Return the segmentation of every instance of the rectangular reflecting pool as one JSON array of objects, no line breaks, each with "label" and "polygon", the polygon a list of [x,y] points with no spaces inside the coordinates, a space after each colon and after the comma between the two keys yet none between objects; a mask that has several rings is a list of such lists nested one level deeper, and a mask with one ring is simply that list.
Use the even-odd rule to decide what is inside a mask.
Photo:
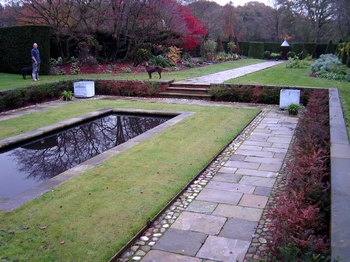
[{"label": "rectangular reflecting pool", "polygon": [[174,116],[158,115],[126,114],[127,113],[113,113],[92,118],[83,122],[77,123],[63,129],[48,133],[42,136],[38,137],[0,149],[0,161],[1,165],[0,174],[0,198],[10,198],[19,194],[46,180],[50,179],[63,172],[105,151],[124,143],[129,140],[167,121]]}]

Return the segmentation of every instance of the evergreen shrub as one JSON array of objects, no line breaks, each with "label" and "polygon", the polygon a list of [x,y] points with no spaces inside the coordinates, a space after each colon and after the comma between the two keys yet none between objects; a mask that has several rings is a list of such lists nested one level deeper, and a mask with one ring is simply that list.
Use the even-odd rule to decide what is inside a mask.
[{"label": "evergreen shrub", "polygon": [[4,111],[18,108],[56,99],[60,99],[61,95],[64,90],[73,90],[73,84],[74,80],[68,80],[52,83],[38,85],[30,87],[26,87],[6,90],[0,92],[0,111]]},{"label": "evergreen shrub", "polygon": [[244,56],[248,56],[249,50],[249,48],[250,42],[239,42],[240,54]]},{"label": "evergreen shrub", "polygon": [[269,51],[271,53],[280,53],[281,45],[281,43],[275,42],[264,42],[264,50]]},{"label": "evergreen shrub", "polygon": [[303,51],[303,43],[291,43],[291,49],[290,51],[294,52],[297,56],[301,56]]},{"label": "evergreen shrub", "polygon": [[32,66],[30,52],[33,47],[33,43],[38,43],[38,48],[40,52],[41,63],[40,70],[40,74],[45,75],[50,74],[50,27],[41,25],[39,26],[22,26],[6,27],[0,28],[0,72],[19,74],[24,66]]},{"label": "evergreen shrub", "polygon": [[323,54],[325,55],[321,55],[320,58],[317,59],[314,64],[311,65],[311,69],[313,72],[326,71],[330,71],[336,66],[341,66],[342,64],[338,57],[336,55],[332,54]]},{"label": "evergreen shrub", "polygon": [[308,55],[312,55],[310,56],[313,57],[315,56],[316,46],[317,48],[317,43],[303,43],[303,52],[302,59],[305,59]]},{"label": "evergreen shrub", "polygon": [[264,51],[264,43],[262,42],[250,42],[249,47],[248,57],[259,59],[262,59],[262,55]]}]

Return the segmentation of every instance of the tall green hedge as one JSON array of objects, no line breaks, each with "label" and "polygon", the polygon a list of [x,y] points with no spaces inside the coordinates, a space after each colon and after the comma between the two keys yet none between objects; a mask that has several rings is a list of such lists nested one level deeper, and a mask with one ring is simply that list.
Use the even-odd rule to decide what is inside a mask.
[{"label": "tall green hedge", "polygon": [[258,59],[262,59],[262,55],[264,51],[264,43],[262,42],[250,42],[249,46],[249,50],[248,55],[249,57]]},{"label": "tall green hedge", "polygon": [[241,55],[248,56],[249,50],[249,46],[250,42],[239,42],[240,51]]},{"label": "tall green hedge", "polygon": [[264,51],[269,51],[271,53],[280,53],[281,49],[281,43],[275,42],[265,42],[264,45]]},{"label": "tall green hedge", "polygon": [[[332,48],[328,45],[330,44],[324,43],[321,43],[317,44],[314,56],[315,59],[316,57],[316,59],[320,57],[320,55],[330,53],[334,53],[334,48],[333,51],[330,49],[327,48]],[[332,45],[333,47],[333,44]]]},{"label": "tall green hedge", "polygon": [[291,51],[295,53],[297,55],[301,55],[303,51],[303,43],[291,43]]},{"label": "tall green hedge", "polygon": [[50,26],[39,26],[17,26],[0,28],[0,72],[20,74],[23,66],[31,66],[30,50],[31,50],[34,42],[38,43],[38,48],[40,52],[41,64],[40,74],[47,75],[50,71]]},{"label": "tall green hedge", "polygon": [[304,43],[303,46],[303,57],[301,58],[305,58],[307,55],[311,55],[313,57],[315,56],[316,46],[317,48],[317,43],[311,42],[313,43],[308,42],[310,43]]}]

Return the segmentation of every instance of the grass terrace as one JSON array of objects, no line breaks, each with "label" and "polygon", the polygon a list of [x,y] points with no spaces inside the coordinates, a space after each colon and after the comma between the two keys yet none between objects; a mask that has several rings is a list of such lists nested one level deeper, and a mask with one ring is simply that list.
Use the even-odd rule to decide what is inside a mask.
[{"label": "grass terrace", "polygon": [[230,142],[259,111],[258,109],[239,109],[225,106],[217,107],[138,102],[119,100],[83,100],[55,109],[51,109],[0,122],[0,137],[2,138],[24,132],[68,118],[102,108],[110,107],[164,110],[191,111],[197,113],[147,140],[111,158],[102,164],[55,188],[55,189],[11,212],[0,212],[0,259],[26,261],[107,261],[151,219],[193,178],[205,167],[220,150]]},{"label": "grass terrace", "polygon": [[[72,75],[58,75],[40,76],[40,82],[33,82],[28,75],[26,80],[23,80],[22,75],[18,74],[12,74],[0,73],[0,78],[2,79],[0,87],[0,90],[4,90],[8,89],[34,85],[38,85],[55,81],[70,79],[107,79],[114,78],[112,79],[139,80],[148,80],[148,74],[144,69],[144,72],[136,73],[106,74]],[[215,64],[192,68],[191,69],[174,71],[170,69],[165,69],[162,73],[162,78],[163,80],[167,79],[170,80],[174,79],[176,81],[199,76],[215,73],[222,71],[227,70],[258,63],[264,62],[263,60],[255,59],[243,59],[239,60],[231,61],[228,62]],[[158,75],[153,75],[153,81],[158,81]],[[144,68],[144,67],[139,65],[139,67]]]}]

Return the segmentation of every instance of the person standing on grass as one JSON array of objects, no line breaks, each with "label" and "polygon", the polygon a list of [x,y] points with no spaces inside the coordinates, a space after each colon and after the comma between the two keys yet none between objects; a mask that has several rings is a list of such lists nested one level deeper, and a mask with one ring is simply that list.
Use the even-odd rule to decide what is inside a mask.
[{"label": "person standing on grass", "polygon": [[37,81],[39,80],[38,75],[40,68],[40,62],[41,62],[40,58],[40,54],[39,52],[37,43],[34,43],[33,45],[33,49],[31,50],[32,68],[32,75],[33,81]]}]

